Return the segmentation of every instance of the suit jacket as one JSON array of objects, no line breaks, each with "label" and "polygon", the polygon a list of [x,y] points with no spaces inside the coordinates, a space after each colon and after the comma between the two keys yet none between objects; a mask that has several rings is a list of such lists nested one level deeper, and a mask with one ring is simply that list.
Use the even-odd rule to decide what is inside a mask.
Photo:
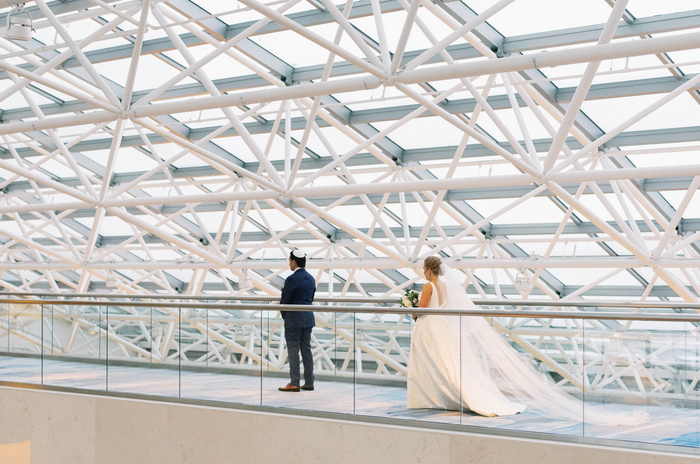
[{"label": "suit jacket", "polygon": [[[311,305],[316,290],[315,279],[303,268],[297,268],[286,280],[281,295],[280,304]],[[315,319],[312,311],[280,311],[285,323],[285,328],[310,328],[315,326]]]}]

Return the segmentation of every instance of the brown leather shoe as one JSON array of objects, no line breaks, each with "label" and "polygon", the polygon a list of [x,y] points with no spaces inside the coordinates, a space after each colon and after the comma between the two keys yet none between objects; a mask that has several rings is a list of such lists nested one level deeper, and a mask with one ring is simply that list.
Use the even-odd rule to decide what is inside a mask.
[{"label": "brown leather shoe", "polygon": [[286,392],[300,392],[300,388],[299,386],[295,386],[290,383],[284,387],[280,387],[279,390],[279,391]]},{"label": "brown leather shoe", "polygon": [[304,384],[301,388],[303,390],[309,391],[313,391],[315,386],[311,385]]}]

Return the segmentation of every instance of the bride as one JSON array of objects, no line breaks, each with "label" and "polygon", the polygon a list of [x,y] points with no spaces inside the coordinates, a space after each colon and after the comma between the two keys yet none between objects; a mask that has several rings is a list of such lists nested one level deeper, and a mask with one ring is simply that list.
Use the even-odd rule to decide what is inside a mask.
[{"label": "bride", "polygon": [[[457,410],[464,408],[484,416],[503,416],[521,413],[528,407],[534,412],[553,418],[580,421],[584,418],[583,402],[565,393],[533,368],[482,316],[466,316],[422,315],[416,321],[411,342],[408,372],[408,408],[427,408]],[[428,282],[423,288],[419,303],[420,308],[476,309],[459,282],[456,272],[447,267],[435,256],[424,260],[424,275]],[[585,405],[585,422],[609,425],[637,425],[650,421],[647,413],[636,411],[631,415],[623,413],[612,413],[600,407]]]}]

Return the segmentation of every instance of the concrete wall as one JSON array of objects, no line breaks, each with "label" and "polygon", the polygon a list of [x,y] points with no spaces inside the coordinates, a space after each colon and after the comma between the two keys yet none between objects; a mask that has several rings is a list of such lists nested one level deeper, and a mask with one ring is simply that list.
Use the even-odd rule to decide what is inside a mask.
[{"label": "concrete wall", "polygon": [[129,463],[148,464],[281,463],[354,463],[409,464],[413,463],[564,464],[582,463],[613,464],[687,464],[700,462],[698,458],[638,451],[440,431],[205,407],[0,387],[0,445],[30,441],[32,464],[96,464]]}]

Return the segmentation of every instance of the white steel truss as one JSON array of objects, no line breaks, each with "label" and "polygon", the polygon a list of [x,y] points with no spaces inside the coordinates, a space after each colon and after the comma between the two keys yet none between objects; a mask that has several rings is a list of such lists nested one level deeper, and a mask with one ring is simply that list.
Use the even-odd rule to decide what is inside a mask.
[{"label": "white steel truss", "polygon": [[[0,285],[10,292],[97,292],[207,295],[278,294],[288,271],[286,257],[292,247],[305,250],[321,296],[395,297],[421,284],[414,270],[425,257],[436,254],[463,273],[466,292],[485,298],[585,299],[595,297],[696,302],[700,293],[700,163],[700,31],[700,10],[684,11],[656,2],[616,0],[588,6],[576,18],[530,11],[522,0],[435,2],[431,0],[261,1],[119,0],[109,4],[96,0],[35,1],[28,4],[35,32],[30,42],[0,38]],[[272,366],[283,368],[279,333],[233,321],[238,333],[224,322],[212,331],[187,315],[188,336],[197,343],[221,343],[203,359],[233,362],[260,362],[238,349],[265,340]],[[539,361],[555,357],[561,378],[579,386],[590,380],[576,375],[576,343],[561,344],[554,335],[578,331],[574,321],[562,328],[543,320],[522,327],[507,321],[498,328],[515,342],[522,335]],[[617,383],[616,371],[627,369],[638,388],[665,391],[664,377],[632,368],[643,356],[623,344],[616,347],[617,362],[598,348],[600,373],[590,386]],[[376,361],[376,374],[403,374],[407,354],[397,339],[402,328],[382,327],[380,336],[369,335],[360,351]],[[146,356],[139,344],[153,336],[141,325],[107,333],[126,356]],[[324,350],[343,345],[341,330],[316,341],[319,364],[338,365]],[[88,326],[63,313],[70,328],[61,346],[70,347]],[[7,316],[4,336],[23,336],[25,325]],[[588,327],[612,344],[620,325]],[[533,16],[532,32],[515,28],[524,13]],[[243,273],[251,277],[253,288],[239,287]],[[169,337],[185,336],[164,323]],[[319,335],[329,325],[319,316]],[[632,14],[636,5],[646,12],[638,17]],[[185,356],[160,350],[158,356]]]}]

